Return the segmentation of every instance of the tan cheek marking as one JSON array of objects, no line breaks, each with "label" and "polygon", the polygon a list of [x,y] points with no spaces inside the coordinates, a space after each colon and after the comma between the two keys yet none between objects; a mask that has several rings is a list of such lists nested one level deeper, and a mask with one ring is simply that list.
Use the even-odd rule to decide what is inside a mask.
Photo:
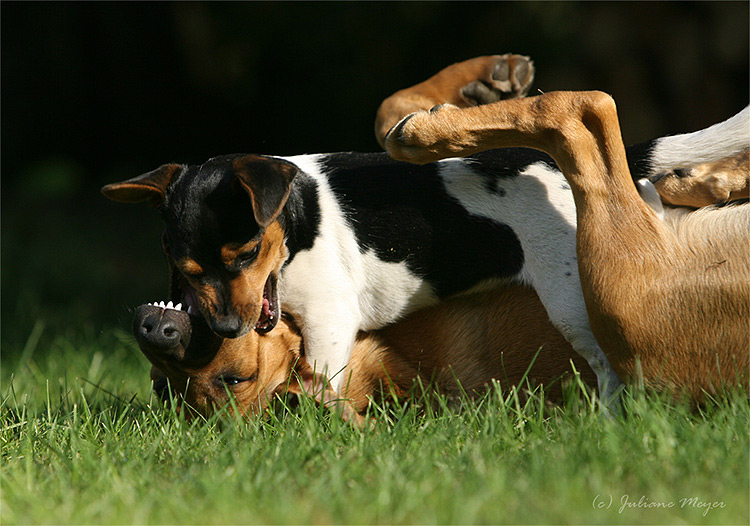
[{"label": "tan cheek marking", "polygon": [[[262,382],[259,359],[259,341],[262,337],[253,330],[246,335],[240,338],[232,340],[225,340],[214,362],[213,367],[217,372],[222,369],[228,369],[236,371],[239,376],[248,378],[255,375],[258,379],[241,384],[232,390],[240,415],[251,415],[259,413],[262,408],[258,389]],[[220,367],[215,363],[220,359]]]},{"label": "tan cheek marking", "polygon": [[264,244],[261,248],[261,253],[258,258],[264,260],[264,267],[263,271],[267,275],[272,271],[278,271],[286,258],[287,254],[286,248],[283,241],[284,237],[284,231],[278,222],[273,222],[266,230],[264,237]]},{"label": "tan cheek marking", "polygon": [[233,309],[245,318],[254,317],[258,314],[262,305],[263,290],[268,276],[273,272],[278,272],[287,255],[283,241],[283,228],[275,221],[266,230],[257,260],[228,284],[233,303]]}]

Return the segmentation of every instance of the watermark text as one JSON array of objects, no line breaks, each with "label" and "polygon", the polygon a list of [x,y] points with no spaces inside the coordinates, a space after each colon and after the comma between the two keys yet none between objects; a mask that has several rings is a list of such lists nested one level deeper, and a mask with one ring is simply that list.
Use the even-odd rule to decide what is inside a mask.
[{"label": "watermark text", "polygon": [[623,494],[618,497],[611,494],[597,494],[592,501],[592,508],[602,510],[615,508],[620,515],[629,510],[660,509],[695,509],[701,511],[704,518],[711,511],[717,509],[727,507],[723,501],[715,501],[707,500],[694,496],[681,498],[677,500],[665,500],[663,501],[650,499],[644,495],[637,497],[627,494]]}]

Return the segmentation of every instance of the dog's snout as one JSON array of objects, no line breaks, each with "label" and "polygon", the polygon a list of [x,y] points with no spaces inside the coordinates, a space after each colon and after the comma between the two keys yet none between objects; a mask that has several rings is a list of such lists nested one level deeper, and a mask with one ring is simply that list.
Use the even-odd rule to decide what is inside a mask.
[{"label": "dog's snout", "polygon": [[150,316],[144,320],[139,329],[143,338],[148,340],[153,345],[168,348],[179,344],[181,335],[179,329],[173,320],[160,320],[155,316]]},{"label": "dog's snout", "polygon": [[241,318],[238,316],[227,315],[227,316],[212,317],[210,324],[211,328],[214,333],[225,338],[235,338],[240,336],[247,331],[243,331],[243,324]]},{"label": "dog's snout", "polygon": [[133,330],[140,345],[155,351],[170,354],[182,355],[189,344],[191,333],[188,313],[171,309],[163,309],[157,306],[146,305],[139,307],[135,314]]}]

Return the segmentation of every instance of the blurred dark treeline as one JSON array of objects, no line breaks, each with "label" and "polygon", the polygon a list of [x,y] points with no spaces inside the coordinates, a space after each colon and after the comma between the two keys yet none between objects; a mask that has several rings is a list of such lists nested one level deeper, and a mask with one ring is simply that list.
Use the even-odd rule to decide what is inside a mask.
[{"label": "blurred dark treeline", "polygon": [[217,154],[240,152],[284,154],[347,150],[377,151],[372,131],[373,115],[380,101],[394,91],[423,80],[447,65],[476,55],[513,52],[531,55],[538,69],[535,86],[543,91],[570,89],[599,89],[615,95],[626,142],[631,143],[661,135],[696,130],[728,117],[748,104],[748,2],[341,2],[158,3],[80,2],[4,2],[0,5],[2,68],[2,340],[22,343],[34,322],[41,319],[54,329],[85,323],[128,325],[128,308],[146,300],[160,299],[166,292],[166,274],[159,250],[157,217],[151,210],[109,203],[97,193],[101,184],[131,177],[167,162],[201,162]]}]

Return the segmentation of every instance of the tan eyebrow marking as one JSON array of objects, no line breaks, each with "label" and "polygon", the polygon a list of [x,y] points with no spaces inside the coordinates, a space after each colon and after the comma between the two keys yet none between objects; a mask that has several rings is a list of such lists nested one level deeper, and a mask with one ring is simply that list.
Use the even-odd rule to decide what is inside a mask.
[{"label": "tan eyebrow marking", "polygon": [[225,266],[231,266],[240,253],[247,252],[256,247],[260,240],[256,241],[252,241],[242,245],[235,243],[230,243],[221,247],[220,252],[220,256]]},{"label": "tan eyebrow marking", "polygon": [[190,275],[198,275],[203,273],[204,271],[203,267],[194,260],[188,257],[185,257],[175,262],[179,269],[184,273]]}]

